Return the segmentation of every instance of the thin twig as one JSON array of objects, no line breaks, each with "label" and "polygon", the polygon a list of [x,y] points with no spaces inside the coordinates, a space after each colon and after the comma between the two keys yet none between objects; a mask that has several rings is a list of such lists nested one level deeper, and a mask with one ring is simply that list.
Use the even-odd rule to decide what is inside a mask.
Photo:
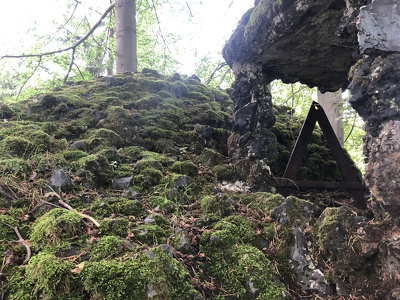
[{"label": "thin twig", "polygon": [[221,63],[220,62],[209,77],[205,82],[205,85],[208,85],[214,77],[214,76],[216,73],[217,72],[221,69],[227,65],[226,61]]},{"label": "thin twig", "polygon": [[17,101],[23,89],[27,83],[32,77],[40,65],[41,64],[42,56],[39,56],[39,58],[38,63],[34,69],[31,73],[30,75],[24,82],[20,88],[16,97],[16,99]]},{"label": "thin twig", "polygon": [[346,143],[348,139],[351,135],[355,127],[356,119],[357,119],[357,115],[358,114],[354,113],[354,118],[353,123],[351,129],[349,133],[344,141],[344,143]]},{"label": "thin twig", "polygon": [[67,82],[68,78],[74,64],[75,54],[76,48],[73,48],[72,50],[71,57],[71,61],[66,75],[64,79],[64,85]]},{"label": "thin twig", "polygon": [[190,15],[190,17],[192,17],[193,19],[194,16],[190,7],[188,1],[184,1],[186,2],[186,5],[189,11]]},{"label": "thin twig", "polygon": [[23,238],[18,229],[16,226],[12,226],[8,224],[7,225],[7,226],[14,230],[18,238],[17,242],[24,246],[26,249],[27,255],[23,263],[24,264],[28,263],[31,257],[31,250],[29,246]]},{"label": "thin twig", "polygon": [[168,46],[165,38],[163,34],[161,29],[161,25],[160,25],[161,23],[159,19],[157,10],[153,0],[151,0],[151,5],[153,8],[158,25],[160,35],[163,41],[163,42],[169,53],[171,53],[171,52]]},{"label": "thin twig", "polygon": [[98,221],[97,221],[92,217],[88,215],[81,213],[77,211],[61,199],[61,197],[57,194],[59,197],[59,198],[58,202],[63,206],[69,210],[70,210],[76,213],[82,217],[83,218],[90,220],[96,227],[100,227],[100,225]]},{"label": "thin twig", "polygon": [[4,58],[13,58],[34,57],[39,57],[51,55],[64,52],[75,48],[85,41],[101,24],[103,20],[115,6],[115,2],[114,1],[107,9],[103,14],[95,25],[80,39],[72,45],[66,48],[51,51],[38,54],[33,54],[11,55],[5,55],[0,57],[0,60]]}]

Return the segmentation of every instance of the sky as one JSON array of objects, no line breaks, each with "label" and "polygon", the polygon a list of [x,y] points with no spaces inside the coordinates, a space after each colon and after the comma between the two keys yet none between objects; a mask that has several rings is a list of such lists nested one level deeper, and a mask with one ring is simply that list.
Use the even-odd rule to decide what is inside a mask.
[{"label": "sky", "polygon": [[[185,35],[191,39],[182,44],[187,48],[186,54],[178,59],[182,61],[182,73],[189,73],[194,71],[196,58],[208,55],[218,55],[226,41],[231,35],[242,15],[253,6],[254,0],[177,0],[190,7],[193,14],[190,24],[183,25],[181,21],[182,17],[188,18],[189,10],[184,10],[179,13],[171,13],[167,7],[158,11],[162,30],[171,31],[178,31],[184,34],[190,32],[195,33]],[[63,10],[65,6],[65,0],[21,0],[17,1],[4,1],[0,14],[0,25],[2,29],[0,33],[0,56],[6,54],[18,54],[29,51],[37,38],[37,36],[50,35],[54,32],[54,22],[60,22],[63,17]],[[79,0],[84,5],[80,5],[77,14],[85,15],[89,6],[95,3],[100,13],[110,4],[109,0]],[[92,13],[92,25],[96,22],[100,15]]]}]

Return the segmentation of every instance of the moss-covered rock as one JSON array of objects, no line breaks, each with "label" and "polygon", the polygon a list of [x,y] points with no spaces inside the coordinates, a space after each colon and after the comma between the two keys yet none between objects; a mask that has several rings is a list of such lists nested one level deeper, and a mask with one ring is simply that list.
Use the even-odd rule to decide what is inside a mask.
[{"label": "moss-covered rock", "polygon": [[31,229],[30,240],[36,249],[41,250],[49,248],[56,248],[60,247],[62,248],[69,247],[73,242],[77,242],[82,236],[82,232],[83,222],[80,216],[75,212],[64,209],[55,208],[50,211],[36,220]]}]

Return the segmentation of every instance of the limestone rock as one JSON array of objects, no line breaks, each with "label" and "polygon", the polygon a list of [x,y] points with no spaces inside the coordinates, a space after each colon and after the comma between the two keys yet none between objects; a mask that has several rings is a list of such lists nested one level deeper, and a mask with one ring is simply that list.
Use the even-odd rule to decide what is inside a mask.
[{"label": "limestone rock", "polygon": [[287,83],[300,81],[311,86],[317,86],[323,91],[334,91],[340,88],[344,88],[348,85],[347,76],[348,69],[355,61],[353,55],[355,34],[352,39],[343,39],[336,33],[347,8],[345,1],[327,0],[309,1],[299,1],[291,0],[281,1],[259,0],[255,7],[244,15],[239,25],[223,50],[223,56],[237,75],[243,67],[244,63],[261,65],[269,81],[280,79]]},{"label": "limestone rock", "polygon": [[52,172],[50,180],[50,184],[54,187],[61,188],[61,187],[65,187],[71,185],[71,180],[68,174],[66,174],[63,170],[59,169],[57,169]]},{"label": "limestone rock", "polygon": [[387,51],[400,51],[400,6],[398,0],[375,0],[370,4],[365,6],[360,9],[359,20],[359,43],[361,52],[365,52],[366,49],[377,49]]},{"label": "limestone rock", "polygon": [[400,206],[399,196],[400,194],[400,178],[399,174],[400,166],[400,121],[390,121],[385,124],[379,136],[375,139],[373,139],[371,149],[369,162],[366,168],[365,180],[373,195],[377,200],[381,202],[390,214],[397,219]]}]

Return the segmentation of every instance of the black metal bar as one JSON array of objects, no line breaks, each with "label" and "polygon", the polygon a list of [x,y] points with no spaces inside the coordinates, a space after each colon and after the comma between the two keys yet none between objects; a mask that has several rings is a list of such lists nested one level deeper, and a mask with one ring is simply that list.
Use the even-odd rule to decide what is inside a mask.
[{"label": "black metal bar", "polygon": [[[311,106],[293,150],[281,181],[281,185],[286,187],[299,188],[330,189],[340,189],[349,190],[354,198],[356,207],[363,209],[367,208],[366,202],[364,198],[363,187],[351,166],[352,164],[349,158],[345,153],[337,138],[335,133],[321,105],[316,102],[312,102]],[[344,182],[307,181],[300,181],[296,180],[297,173],[301,165],[303,157],[305,153],[317,120],[321,128],[331,150],[333,158],[337,161],[339,167],[343,174]]]},{"label": "black metal bar", "polygon": [[317,120],[316,111],[314,101],[310,108],[305,121],[300,132],[293,149],[283,176],[284,178],[295,179],[302,162],[302,159],[307,149],[307,146],[310,141],[312,134],[314,128]]}]

